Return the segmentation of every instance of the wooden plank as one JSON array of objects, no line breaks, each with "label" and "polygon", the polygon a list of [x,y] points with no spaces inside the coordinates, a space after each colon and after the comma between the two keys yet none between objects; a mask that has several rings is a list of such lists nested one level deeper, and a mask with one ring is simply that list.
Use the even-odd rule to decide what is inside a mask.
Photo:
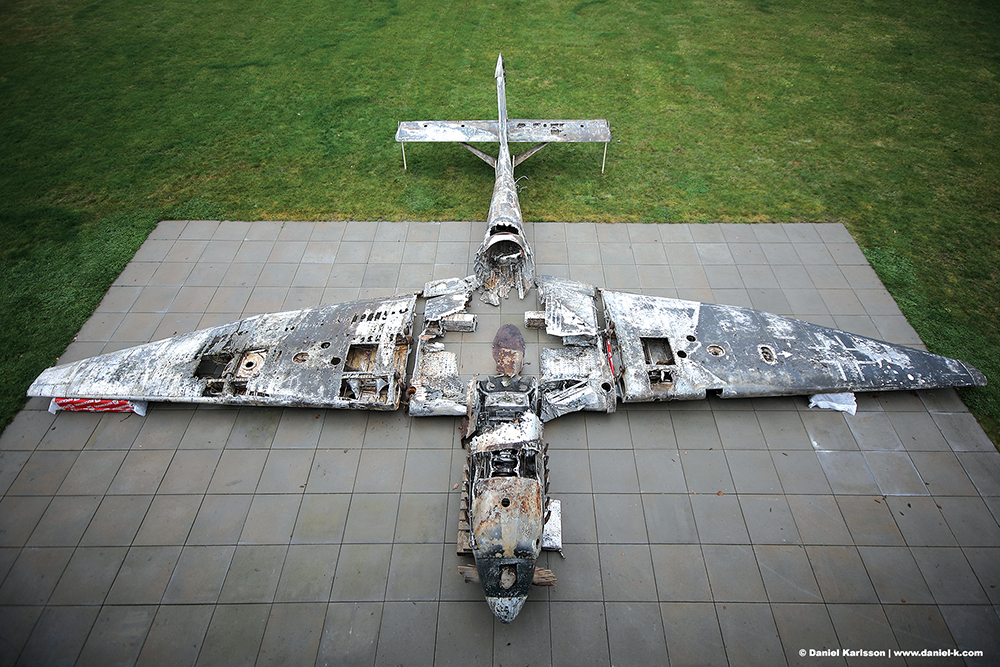
[{"label": "wooden plank", "polygon": [[[540,586],[554,586],[557,582],[555,575],[551,570],[543,568],[536,568],[534,572],[533,585]],[[479,577],[477,569],[474,565],[463,565],[458,567],[459,573],[463,575],[466,583],[479,583]]]}]

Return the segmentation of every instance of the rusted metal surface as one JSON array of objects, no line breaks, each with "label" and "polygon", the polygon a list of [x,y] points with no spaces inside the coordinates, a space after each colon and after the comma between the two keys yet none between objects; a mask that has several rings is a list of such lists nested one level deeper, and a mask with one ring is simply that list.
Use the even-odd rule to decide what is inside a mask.
[{"label": "rusted metal surface", "polygon": [[500,327],[495,336],[492,347],[494,359],[496,363],[496,371],[498,375],[515,376],[519,375],[522,369],[524,356],[524,340],[520,331],[515,325],[505,324]]},{"label": "rusted metal surface", "polygon": [[506,624],[512,621],[524,604],[534,576],[535,564],[541,550],[545,518],[547,482],[547,459],[542,442],[543,425],[537,415],[537,384],[534,378],[520,378],[503,375],[476,380],[472,385],[468,415],[467,466],[466,489],[468,493],[467,517],[470,545],[487,601],[497,618]]},{"label": "rusted metal surface", "polygon": [[[532,586],[553,586],[557,583],[557,579],[552,570],[536,567],[533,574]],[[459,573],[464,577],[466,583],[472,583],[481,584],[481,582],[478,571],[475,566],[460,565],[458,568]]]},{"label": "rusted metal surface", "polygon": [[368,300],[259,316],[48,369],[37,378],[28,391],[29,396],[47,396],[269,406],[296,406],[390,410],[397,408],[403,391],[416,296],[411,295]]},{"label": "rusted metal surface", "polygon": [[524,322],[525,328],[532,329],[545,329],[545,311],[526,311],[524,315]]},{"label": "rusted metal surface", "polygon": [[607,291],[601,291],[605,315],[621,359],[621,388],[625,402],[705,398],[708,392],[725,398],[800,395],[854,391],[902,390],[985,385],[986,379],[978,370],[964,362],[901,346],[751,309]]}]

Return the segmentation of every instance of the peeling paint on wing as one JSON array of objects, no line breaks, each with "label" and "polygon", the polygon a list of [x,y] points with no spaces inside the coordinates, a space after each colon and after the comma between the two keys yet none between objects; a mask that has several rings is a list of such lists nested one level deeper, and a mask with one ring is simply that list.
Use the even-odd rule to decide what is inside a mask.
[{"label": "peeling paint on wing", "polygon": [[350,302],[336,305],[258,316],[49,369],[32,384],[28,395],[247,405],[305,406],[391,410],[397,408],[402,394],[416,295]]},{"label": "peeling paint on wing", "polygon": [[894,344],[746,308],[602,291],[605,313],[624,367],[620,376],[625,402],[703,398],[710,391],[724,398],[793,395],[872,390],[895,390],[980,385],[986,380],[978,370],[959,361]]}]

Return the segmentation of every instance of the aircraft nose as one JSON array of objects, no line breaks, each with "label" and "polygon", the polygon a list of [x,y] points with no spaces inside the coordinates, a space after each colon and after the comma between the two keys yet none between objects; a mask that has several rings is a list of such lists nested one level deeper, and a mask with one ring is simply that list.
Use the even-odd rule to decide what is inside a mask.
[{"label": "aircraft nose", "polygon": [[511,597],[487,597],[486,600],[494,614],[500,621],[506,624],[511,622],[517,616],[527,599],[526,595]]},{"label": "aircraft nose", "polygon": [[476,564],[487,602],[495,615],[502,623],[510,623],[517,615],[523,606],[532,583],[536,561],[532,558],[477,558]]}]

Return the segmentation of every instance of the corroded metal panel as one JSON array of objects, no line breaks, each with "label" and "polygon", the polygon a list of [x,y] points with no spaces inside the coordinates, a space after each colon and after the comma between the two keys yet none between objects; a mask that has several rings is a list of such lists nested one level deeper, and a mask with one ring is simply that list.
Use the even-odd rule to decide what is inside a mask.
[{"label": "corroded metal panel", "polygon": [[[530,288],[534,277],[534,257],[525,235],[514,175],[515,166],[550,142],[605,142],[605,147],[610,138],[610,130],[606,119],[574,120],[542,119],[508,119],[503,58],[499,55],[494,74],[496,80],[498,121],[407,121],[399,123],[395,140],[404,143],[403,156],[405,169],[405,143],[417,141],[459,142],[495,169],[495,184],[487,219],[487,230],[474,262],[476,276],[483,289],[482,300],[496,306],[515,289],[522,300]],[[499,155],[495,158],[472,146],[468,142],[495,142],[499,142]],[[510,142],[535,142],[539,143],[516,158],[510,152]]]},{"label": "corroded metal panel", "polygon": [[470,333],[475,332],[477,324],[477,318],[475,314],[463,313],[455,313],[444,317],[440,320],[440,324],[443,331],[451,331],[465,333]]},{"label": "corroded metal panel", "polygon": [[565,348],[546,348],[541,351],[540,414],[543,421],[548,421],[565,414],[578,411],[614,412],[617,399],[614,387],[614,379],[598,328],[598,317],[594,287],[585,283],[549,276],[539,276],[536,281],[540,300],[545,304],[544,323],[547,334],[562,337]]},{"label": "corroded metal panel", "polygon": [[875,391],[985,385],[986,379],[978,370],[961,361],[764,312],[745,308],[607,291],[602,291],[605,317],[621,358],[621,385],[625,402],[704,398],[710,392],[724,398],[777,396],[854,391]]},{"label": "corroded metal panel", "polygon": [[536,281],[540,299],[545,305],[545,327],[548,334],[561,337],[566,345],[586,345],[595,344],[598,332],[597,310],[595,300],[596,292],[593,286],[575,281],[549,276],[539,276]]},{"label": "corroded metal panel", "polygon": [[541,419],[546,422],[566,414],[579,411],[593,411],[611,413],[615,411],[617,399],[613,378],[607,355],[595,345],[587,347],[546,348],[541,351],[540,412]]},{"label": "corroded metal panel", "polygon": [[408,409],[410,416],[462,416],[466,414],[467,387],[458,374],[457,356],[452,352],[445,349],[443,343],[425,341],[422,334],[410,389]]},{"label": "corroded metal panel", "polygon": [[177,402],[272,406],[297,406],[393,410],[398,406],[404,384],[416,296],[406,296],[367,300],[259,316],[48,369],[39,376],[28,391],[30,396],[86,397]]},{"label": "corroded metal panel", "polygon": [[463,313],[477,284],[475,276],[463,279],[455,278],[430,282],[425,286],[424,295],[434,295],[426,300],[424,311],[424,328],[418,340],[413,376],[408,394],[408,411],[413,416],[464,416],[467,411],[466,401],[468,393],[466,383],[459,377],[457,355],[446,349],[444,343],[434,339],[444,338],[447,332],[453,330],[475,330],[475,316]]},{"label": "corroded metal panel", "polygon": [[551,497],[547,497],[546,516],[543,528],[542,541],[541,549],[545,550],[556,551],[562,552],[562,524],[561,501]]},{"label": "corroded metal panel", "polygon": [[479,287],[479,282],[475,275],[471,275],[464,278],[452,278],[430,281],[425,284],[422,294],[425,298],[430,298],[445,295],[462,293],[469,295]]},{"label": "corroded metal panel", "polygon": [[425,303],[424,316],[425,321],[432,322],[439,322],[445,317],[463,312],[468,304],[470,293],[459,293],[457,294],[447,294],[427,299]]},{"label": "corroded metal panel", "polygon": [[519,119],[510,119],[508,123],[508,141],[522,143],[547,142],[610,142],[611,136],[608,121],[604,119],[580,120],[559,120],[549,119],[541,120]]},{"label": "corroded metal panel", "polygon": [[398,142],[499,142],[499,123],[495,120],[469,120],[467,121],[407,121],[399,122],[395,139]]}]

